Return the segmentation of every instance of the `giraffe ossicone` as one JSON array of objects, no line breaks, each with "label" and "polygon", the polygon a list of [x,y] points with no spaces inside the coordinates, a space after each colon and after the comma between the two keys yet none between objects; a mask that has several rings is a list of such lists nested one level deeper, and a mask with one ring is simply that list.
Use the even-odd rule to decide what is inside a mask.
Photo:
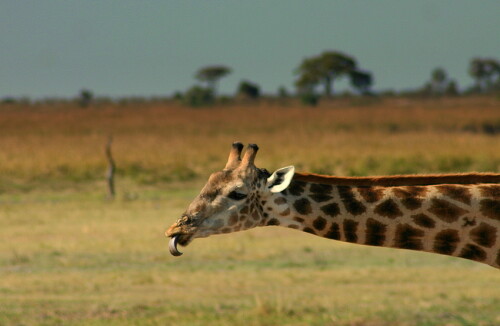
[{"label": "giraffe ossicone", "polygon": [[243,144],[236,142],[232,146],[225,168],[212,174],[206,184],[181,217],[165,233],[170,238],[169,249],[173,255],[180,256],[177,245],[186,246],[194,239],[212,235],[240,231],[260,226],[280,226],[296,229],[326,238],[367,245],[417,250],[465,258],[500,268],[500,173],[481,173],[430,175],[414,175],[375,177],[337,177],[295,172],[294,166],[283,167],[272,173],[256,167],[254,162],[258,149],[258,145],[250,144],[242,157]]}]

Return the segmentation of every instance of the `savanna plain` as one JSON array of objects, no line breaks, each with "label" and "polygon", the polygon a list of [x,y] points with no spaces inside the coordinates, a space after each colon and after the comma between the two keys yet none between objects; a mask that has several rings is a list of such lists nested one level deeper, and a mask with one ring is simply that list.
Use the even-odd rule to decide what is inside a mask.
[{"label": "savanna plain", "polygon": [[[22,105],[5,103],[0,106],[0,325],[348,325],[353,326],[412,325],[500,325],[500,272],[492,267],[460,259],[430,254],[345,244],[278,227],[271,227],[195,240],[180,257],[170,257],[164,232],[180,215],[204,184],[210,173],[222,169],[232,141],[257,143],[260,148],[255,165],[271,170],[293,164],[300,171],[340,175],[370,175],[482,171],[500,172],[500,99],[493,97],[439,99],[375,98],[324,101],[316,108],[303,107],[292,100],[231,104],[195,109],[171,102],[97,104],[84,108],[68,103]],[[109,136],[113,137],[112,150],[116,165],[116,199],[108,199],[104,177],[107,165],[104,148]]]}]

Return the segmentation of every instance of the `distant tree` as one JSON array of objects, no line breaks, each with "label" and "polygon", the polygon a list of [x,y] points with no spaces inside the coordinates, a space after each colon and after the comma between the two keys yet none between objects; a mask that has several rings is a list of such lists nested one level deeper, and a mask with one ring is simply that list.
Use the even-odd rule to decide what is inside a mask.
[{"label": "distant tree", "polygon": [[499,79],[498,77],[494,83],[493,83],[492,87],[492,91],[495,93],[500,95],[500,76]]},{"label": "distant tree", "polygon": [[485,69],[484,64],[482,59],[478,58],[475,58],[471,60],[469,67],[469,74],[470,74],[472,78],[476,80],[476,86],[477,90],[481,91],[484,78],[485,74]]},{"label": "distant tree", "polygon": [[180,91],[176,91],[173,95],[172,98],[175,100],[182,100],[184,96],[183,95]]},{"label": "distant tree", "polygon": [[325,51],[319,55],[304,59],[296,70],[296,74],[299,76],[296,82],[296,85],[300,93],[311,93],[311,91],[317,84],[322,84],[324,87],[325,96],[330,98],[333,93],[333,84],[335,80],[352,72],[356,67],[356,62],[354,58],[348,55],[335,51]]},{"label": "distant tree", "polygon": [[258,85],[254,83],[247,81],[241,81],[238,87],[237,94],[239,96],[245,98],[251,99],[255,99],[259,97],[260,95],[260,89]]},{"label": "distant tree", "polygon": [[208,88],[210,88],[215,96],[217,83],[219,80],[227,75],[231,72],[231,68],[224,66],[208,66],[202,68],[198,70],[195,77],[199,80],[207,83]]},{"label": "distant tree", "polygon": [[7,104],[11,105],[12,104],[16,104],[18,102],[15,97],[8,96],[1,99],[1,101],[2,104]]},{"label": "distant tree", "polygon": [[433,70],[431,74],[431,83],[430,81],[431,89],[432,93],[440,95],[444,93],[448,83],[448,79],[446,71],[442,68],[438,67]]},{"label": "distant tree", "polygon": [[473,58],[470,63],[469,69],[469,73],[476,81],[476,88],[482,92],[486,92],[490,90],[494,84],[496,80],[500,79],[500,64],[496,59]]},{"label": "distant tree", "polygon": [[289,96],[287,89],[283,86],[281,86],[278,90],[278,97],[283,99],[284,98],[288,98]]},{"label": "distant tree", "polygon": [[86,107],[90,105],[94,98],[94,95],[92,91],[87,89],[82,89],[80,92],[78,99],[80,107]]},{"label": "distant tree", "polygon": [[409,91],[408,93],[413,95],[425,97],[428,97],[433,95],[433,87],[431,82],[426,82],[422,88],[415,91]]},{"label": "distant tree", "polygon": [[452,81],[449,81],[444,91],[444,94],[447,96],[455,96],[459,95],[459,92],[457,84],[454,80],[450,80]]},{"label": "distant tree", "polygon": [[213,92],[210,88],[205,88],[198,86],[194,86],[187,91],[182,98],[185,104],[193,107],[197,107],[209,105],[213,104],[215,99]]},{"label": "distant tree", "polygon": [[449,78],[445,69],[440,67],[436,67],[438,68],[433,69],[431,73],[430,80],[424,84],[424,85],[421,89],[417,90],[416,95],[427,97],[428,96],[440,96],[445,95],[450,96],[454,96],[459,94],[458,87],[455,81],[450,79]]},{"label": "distant tree", "polygon": [[315,75],[310,72],[306,73],[303,73],[295,83],[297,89],[297,93],[300,95],[305,94],[315,94],[316,92],[315,88],[319,82],[319,79],[315,77]]},{"label": "distant tree", "polygon": [[361,94],[366,95],[371,93],[370,88],[371,87],[373,83],[373,79],[371,73],[359,70],[353,70],[349,73],[351,84],[352,86],[361,93]]}]

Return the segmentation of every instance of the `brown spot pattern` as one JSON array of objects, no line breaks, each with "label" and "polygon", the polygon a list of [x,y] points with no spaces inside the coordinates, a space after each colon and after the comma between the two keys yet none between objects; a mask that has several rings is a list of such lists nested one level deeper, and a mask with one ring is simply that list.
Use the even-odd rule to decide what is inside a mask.
[{"label": "brown spot pattern", "polygon": [[484,247],[491,248],[495,244],[497,231],[495,228],[485,223],[481,223],[480,225],[475,228],[471,230],[470,235],[472,240],[476,243]]},{"label": "brown spot pattern", "polygon": [[394,244],[395,247],[407,249],[419,250],[423,249],[422,239],[420,239],[424,236],[424,232],[422,230],[414,228],[407,224],[400,224],[396,229]]},{"label": "brown spot pattern", "polygon": [[365,201],[369,203],[373,203],[379,201],[383,196],[383,190],[379,188],[371,187],[358,187],[357,190],[358,192]]},{"label": "brown spot pattern", "polygon": [[228,220],[228,225],[231,226],[235,225],[239,220],[238,214],[236,213],[232,213],[234,214],[231,214]]},{"label": "brown spot pattern", "polygon": [[293,218],[294,220],[300,223],[303,223],[304,221],[304,219],[300,217],[297,216]]},{"label": "brown spot pattern", "polygon": [[462,226],[465,227],[470,226],[474,226],[476,225],[476,221],[475,218],[471,218],[469,219],[466,215],[463,219],[463,223]]},{"label": "brown spot pattern", "polygon": [[290,214],[290,208],[287,207],[283,212],[279,213],[281,216],[286,216]]},{"label": "brown spot pattern", "polygon": [[356,233],[357,229],[359,223],[355,221],[347,219],[348,220],[344,220],[343,225],[343,229],[345,237],[347,242],[351,242],[353,243],[357,242],[358,237]]},{"label": "brown spot pattern", "polygon": [[304,198],[303,198],[296,200],[293,205],[296,210],[299,214],[306,215],[310,214],[312,211],[311,203],[310,203],[308,199]]},{"label": "brown spot pattern", "polygon": [[412,197],[408,197],[408,198],[401,199],[401,204],[403,204],[403,206],[411,210],[414,210],[419,208],[423,206],[422,205],[423,200],[419,198]]},{"label": "brown spot pattern", "polygon": [[405,189],[411,196],[416,197],[424,197],[428,190],[425,186],[409,186],[405,187]]},{"label": "brown spot pattern", "polygon": [[313,225],[315,229],[320,231],[324,229],[326,225],[326,219],[322,218],[324,217],[319,216],[313,221]]},{"label": "brown spot pattern", "polygon": [[293,180],[287,189],[287,190],[290,194],[295,196],[299,196],[303,193],[305,189],[306,183],[301,181]]},{"label": "brown spot pattern", "polygon": [[462,250],[458,257],[460,257],[477,261],[484,261],[486,257],[486,253],[484,250],[477,246],[472,244],[467,244]]},{"label": "brown spot pattern", "polygon": [[356,216],[361,214],[365,212],[366,210],[365,206],[358,200],[355,197],[351,187],[343,186],[337,186],[338,191],[341,199],[348,213],[349,213]]},{"label": "brown spot pattern", "polygon": [[374,211],[376,214],[393,219],[402,216],[403,214],[399,208],[394,200],[389,198],[383,202],[377,205]]},{"label": "brown spot pattern", "polygon": [[319,202],[323,202],[331,200],[333,197],[329,195],[323,194],[311,194],[310,196],[314,201]]},{"label": "brown spot pattern", "polygon": [[500,200],[500,186],[494,185],[490,185],[492,186],[483,186],[479,187],[481,192],[482,196],[486,197],[490,197],[494,199]]},{"label": "brown spot pattern", "polygon": [[275,204],[279,205],[284,204],[286,203],[286,199],[283,197],[279,197],[275,199],[274,202]]},{"label": "brown spot pattern", "polygon": [[417,191],[413,188],[417,188],[415,187],[406,187],[405,189],[401,188],[395,188],[393,189],[393,193],[396,197],[400,199],[402,205],[403,204],[407,209],[414,210],[420,208],[422,204],[423,200],[420,196],[421,191]]},{"label": "brown spot pattern", "polygon": [[424,214],[415,214],[417,215],[412,215],[411,218],[413,219],[414,223],[420,226],[427,228],[434,228],[435,226],[435,221],[426,215]]},{"label": "brown spot pattern", "polygon": [[378,246],[382,246],[384,243],[386,237],[385,232],[386,234],[387,229],[386,225],[371,218],[370,217],[367,221],[366,226],[366,237],[365,244],[369,245]]},{"label": "brown spot pattern", "polygon": [[492,219],[496,220],[500,220],[500,200],[484,199],[480,201],[480,210],[483,215]]},{"label": "brown spot pattern", "polygon": [[470,191],[467,187],[454,185],[441,185],[436,188],[443,194],[448,197],[466,204],[470,205],[471,201],[471,195]]},{"label": "brown spot pattern", "polygon": [[340,234],[339,225],[336,223],[332,223],[332,224],[329,230],[325,235],[326,238],[338,240],[340,239]]},{"label": "brown spot pattern", "polygon": [[315,235],[316,233],[312,228],[308,227],[307,227],[303,229],[303,231],[308,233],[313,234]]},{"label": "brown spot pattern", "polygon": [[274,218],[273,218],[271,219],[267,222],[268,227],[269,226],[276,226],[280,225],[280,223],[278,219]]},{"label": "brown spot pattern", "polygon": [[408,209],[411,210],[415,210],[421,207],[423,200],[419,198],[413,197],[406,197],[408,198],[401,199],[401,203]]},{"label": "brown spot pattern", "polygon": [[320,206],[321,211],[327,215],[334,217],[341,213],[338,205],[337,203],[332,203],[330,204],[325,205],[321,207]]},{"label": "brown spot pattern", "polygon": [[455,251],[460,240],[459,235],[457,230],[448,229],[439,232],[434,239],[434,243],[433,250],[438,253],[450,255]]},{"label": "brown spot pattern", "polygon": [[332,186],[331,185],[317,184],[311,184],[310,189],[310,190],[312,193],[323,194],[330,194],[332,190]]},{"label": "brown spot pattern", "polygon": [[431,207],[429,208],[429,212],[435,215],[442,220],[449,223],[457,221],[460,216],[467,213],[467,211],[445,200],[441,199],[434,198],[431,203]]}]

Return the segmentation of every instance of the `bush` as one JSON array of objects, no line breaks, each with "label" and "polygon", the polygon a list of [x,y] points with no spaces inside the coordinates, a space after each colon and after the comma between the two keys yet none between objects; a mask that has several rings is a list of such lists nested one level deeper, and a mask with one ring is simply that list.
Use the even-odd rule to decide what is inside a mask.
[{"label": "bush", "polygon": [[185,104],[193,107],[197,107],[210,105],[214,103],[215,98],[212,90],[208,88],[204,88],[199,86],[194,86],[188,90],[184,95],[183,100]]},{"label": "bush", "polygon": [[281,86],[278,90],[278,97],[282,99],[285,99],[289,97],[289,95],[287,89],[283,86]]},{"label": "bush", "polygon": [[182,101],[184,96],[183,95],[180,91],[177,91],[173,94],[172,99],[178,101]]},{"label": "bush", "polygon": [[247,81],[243,81],[239,83],[237,94],[242,97],[250,99],[255,99],[259,97],[260,95],[260,90],[258,85]]},{"label": "bush", "polygon": [[317,94],[311,93],[305,93],[300,96],[301,103],[308,106],[317,106],[317,105],[319,101],[319,97]]},{"label": "bush", "polygon": [[94,98],[94,95],[92,91],[87,89],[82,89],[80,92],[78,100],[81,107],[85,107],[89,106],[92,102]]}]

